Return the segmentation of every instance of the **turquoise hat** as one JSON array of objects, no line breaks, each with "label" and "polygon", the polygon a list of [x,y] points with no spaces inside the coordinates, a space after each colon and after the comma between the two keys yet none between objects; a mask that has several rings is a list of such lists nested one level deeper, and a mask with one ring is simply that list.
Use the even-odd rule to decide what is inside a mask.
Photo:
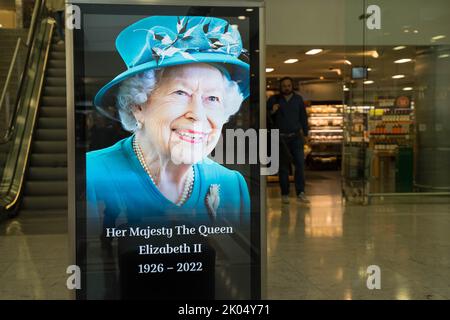
[{"label": "turquoise hat", "polygon": [[249,94],[249,64],[240,59],[241,55],[245,56],[247,52],[242,46],[242,42],[239,32],[236,27],[231,25],[225,20],[212,17],[188,16],[151,16],[138,21],[122,30],[116,40],[116,48],[128,69],[117,76],[98,91],[94,99],[94,105],[98,107],[106,107],[116,104],[109,99],[113,97],[112,93],[122,81],[136,74],[152,69],[194,63],[210,63],[222,71],[228,78],[237,82],[245,99]]}]

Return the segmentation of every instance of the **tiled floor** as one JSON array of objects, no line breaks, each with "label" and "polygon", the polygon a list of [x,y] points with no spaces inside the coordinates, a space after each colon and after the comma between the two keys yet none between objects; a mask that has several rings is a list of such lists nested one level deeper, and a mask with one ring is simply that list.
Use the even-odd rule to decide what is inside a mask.
[{"label": "tiled floor", "polygon": [[[311,201],[309,205],[300,204],[293,197],[288,205],[283,205],[278,197],[278,185],[269,184],[268,219],[268,298],[273,299],[450,299],[450,203],[447,199],[436,204],[427,199],[408,204],[404,199],[400,202],[380,203],[369,206],[344,205],[340,196],[339,173],[330,171],[315,171],[307,174],[307,192]],[[66,288],[66,268],[68,264],[68,243],[66,218],[43,214],[39,217],[20,217],[10,220],[3,219],[0,223],[0,299],[70,299],[70,293]],[[367,288],[367,268],[371,265],[378,265],[381,271],[381,290],[371,290]]]},{"label": "tiled floor", "polygon": [[11,220],[1,220],[0,228],[0,299],[70,299],[70,294],[65,285],[67,277],[65,272],[68,265],[68,251],[67,218],[42,214],[40,217],[21,217]]},{"label": "tiled floor", "polygon": [[[340,196],[339,176],[337,172],[314,172],[308,174],[307,187],[311,202],[308,206],[292,198],[289,204],[283,204],[276,197],[278,193],[278,186],[274,184],[269,186],[268,235],[268,295],[270,299],[450,299],[450,203],[448,199],[436,204],[429,203],[429,199],[423,199],[423,203],[406,204],[404,198],[399,205],[396,201],[375,204],[370,206],[344,205]],[[368,278],[367,268],[371,265],[380,266],[381,278],[381,290],[369,290],[366,283]]]}]

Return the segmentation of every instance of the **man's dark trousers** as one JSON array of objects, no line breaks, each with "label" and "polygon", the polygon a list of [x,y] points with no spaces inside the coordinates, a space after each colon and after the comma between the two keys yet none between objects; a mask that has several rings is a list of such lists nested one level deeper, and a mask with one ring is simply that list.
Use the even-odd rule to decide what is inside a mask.
[{"label": "man's dark trousers", "polygon": [[[296,195],[304,191],[305,187],[304,170],[304,142],[302,137],[298,134],[293,136],[285,137],[281,136],[280,139],[283,139],[285,143],[285,148],[280,147],[280,160],[279,179],[281,190],[282,195],[289,195],[289,171],[291,162],[291,158],[294,164],[295,170],[294,179],[295,183]],[[289,151],[290,155],[286,152]],[[284,143],[281,140],[280,143]]]}]

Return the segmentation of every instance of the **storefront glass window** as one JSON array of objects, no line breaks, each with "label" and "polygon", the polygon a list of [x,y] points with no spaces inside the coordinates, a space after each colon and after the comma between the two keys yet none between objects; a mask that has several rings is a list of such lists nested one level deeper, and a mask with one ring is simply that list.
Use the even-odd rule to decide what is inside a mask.
[{"label": "storefront glass window", "polygon": [[[345,105],[345,133],[343,174],[345,179],[345,193],[349,198],[363,196],[361,200],[369,200],[375,196],[384,196],[390,194],[407,194],[416,192],[440,194],[450,192],[450,175],[449,171],[450,157],[449,127],[450,111],[450,62],[449,5],[447,1],[375,1],[376,4],[364,1],[364,15],[360,16],[360,26],[363,33],[347,32],[354,38],[362,40],[361,55],[354,58],[345,70],[343,89]],[[353,21],[347,23],[354,25]]]}]

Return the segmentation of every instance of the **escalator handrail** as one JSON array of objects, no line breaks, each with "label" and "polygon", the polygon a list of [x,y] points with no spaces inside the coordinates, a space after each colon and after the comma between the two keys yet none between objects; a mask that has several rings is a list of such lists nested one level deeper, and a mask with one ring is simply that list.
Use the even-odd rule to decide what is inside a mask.
[{"label": "escalator handrail", "polygon": [[44,7],[45,7],[44,2],[46,0],[39,0],[35,2],[35,3],[31,20],[30,27],[27,38],[26,45],[28,47],[29,47],[31,42],[34,37],[36,28],[37,21],[41,19],[37,19],[38,13],[40,13],[43,6]]},{"label": "escalator handrail", "polygon": [[11,60],[11,62],[7,75],[0,98],[0,112],[1,112],[4,105],[3,103],[6,96],[7,91],[12,75],[14,67],[18,55],[20,44],[21,46],[22,39],[19,37],[17,40],[13,56]]}]

